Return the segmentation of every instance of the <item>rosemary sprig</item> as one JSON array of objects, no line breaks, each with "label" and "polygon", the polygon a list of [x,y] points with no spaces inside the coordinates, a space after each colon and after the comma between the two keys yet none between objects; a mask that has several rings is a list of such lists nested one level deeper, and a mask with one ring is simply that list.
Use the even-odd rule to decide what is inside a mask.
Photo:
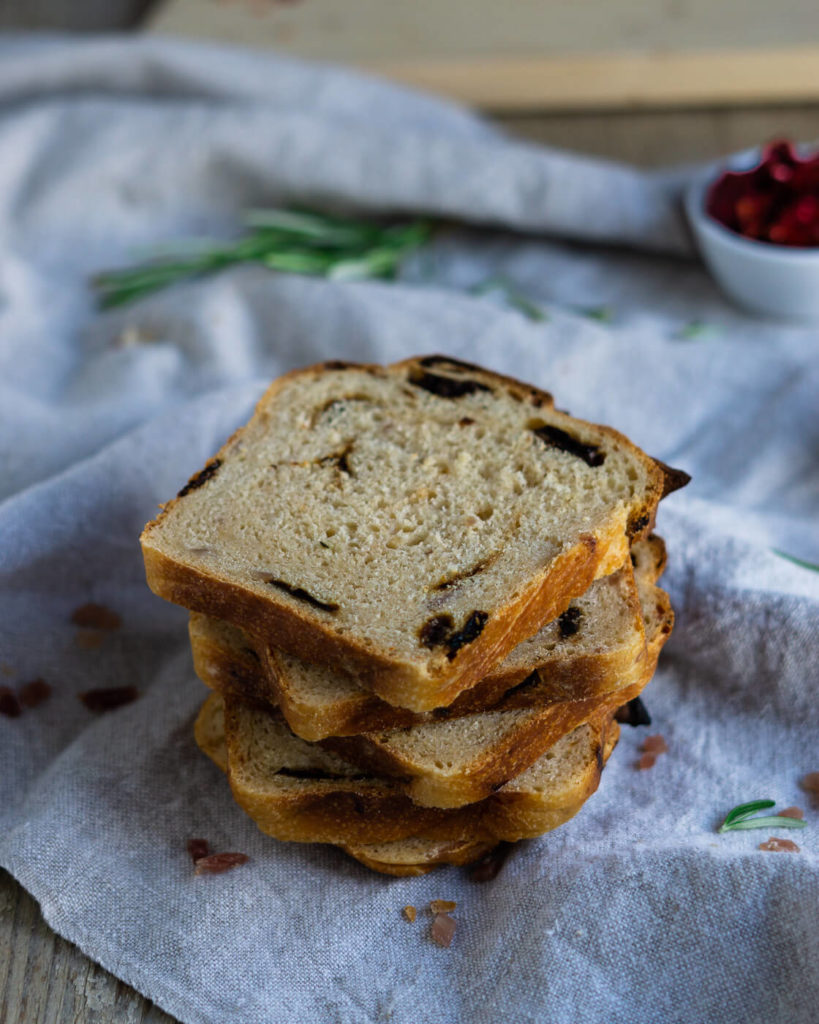
[{"label": "rosemary sprig", "polygon": [[734,808],[727,814],[723,823],[718,830],[721,833],[737,830],[745,830],[774,827],[779,828],[805,828],[807,823],[803,819],[785,817],[777,815],[770,816],[752,817],[757,811],[767,809],[775,806],[775,801],[764,799],[741,804]]},{"label": "rosemary sprig", "polygon": [[232,243],[207,242],[194,247],[189,242],[163,249],[162,254],[139,266],[100,273],[92,280],[102,308],[121,306],[183,279],[205,275],[240,263],[257,263],[275,271],[327,277],[337,280],[395,277],[403,258],[430,239],[432,224],[422,220],[384,224],[332,216],[304,210],[269,209],[250,211],[246,216],[247,233]]}]

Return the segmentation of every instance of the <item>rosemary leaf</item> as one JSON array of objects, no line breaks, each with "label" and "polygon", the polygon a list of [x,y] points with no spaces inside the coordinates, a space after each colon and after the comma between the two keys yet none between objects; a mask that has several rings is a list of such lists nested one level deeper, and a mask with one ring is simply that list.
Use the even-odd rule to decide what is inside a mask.
[{"label": "rosemary leaf", "polygon": [[725,823],[718,831],[723,832],[738,830],[747,830],[765,828],[791,828],[800,829],[806,827],[807,823],[801,819],[778,816],[763,816],[754,818],[744,818],[729,825]]},{"label": "rosemary leaf", "polygon": [[302,251],[276,251],[265,254],[261,259],[262,263],[271,270],[315,276],[330,272],[335,263],[334,259],[320,252]]},{"label": "rosemary leaf", "polygon": [[590,319],[603,323],[612,323],[614,318],[614,312],[611,306],[600,306],[596,307],[589,307],[578,310],[582,315]]},{"label": "rosemary leaf", "polygon": [[491,277],[483,281],[477,283],[468,289],[470,293],[478,297],[492,293],[492,292],[505,291],[506,284],[502,279],[495,277]]},{"label": "rosemary leaf", "polygon": [[772,548],[771,550],[778,556],[791,562],[802,568],[813,571],[819,572],[819,565],[810,562],[791,555],[778,549]]},{"label": "rosemary leaf", "polygon": [[323,245],[342,247],[361,244],[377,233],[378,229],[366,223],[356,222],[310,212],[290,209],[259,209],[249,211],[243,219],[248,226],[255,229],[276,230],[281,234],[316,240]]},{"label": "rosemary leaf", "polygon": [[510,306],[520,312],[529,319],[535,322],[543,322],[547,320],[547,315],[540,307],[523,295],[511,293],[507,295],[507,300]]},{"label": "rosemary leaf", "polygon": [[390,276],[395,272],[401,259],[402,251],[389,248],[378,248],[372,250],[361,257],[342,260],[336,263],[328,273],[329,278],[337,280],[351,280],[376,277]]},{"label": "rosemary leaf", "polygon": [[739,805],[729,811],[725,818],[721,831],[727,826],[736,821],[746,818],[760,810],[767,809],[775,806],[775,801],[768,799],[761,799]]},{"label": "rosemary leaf", "polygon": [[769,809],[775,805],[775,801],[767,799],[763,799],[741,804],[729,811],[718,831],[722,833],[737,830],[746,830],[771,827],[792,828],[803,828],[806,824],[805,820],[773,815],[768,815],[760,817],[751,817],[759,810]]},{"label": "rosemary leaf", "polygon": [[720,333],[719,327],[700,320],[693,320],[680,328],[674,336],[678,340],[691,340],[704,339],[710,337],[714,337]]},{"label": "rosemary leaf", "polygon": [[548,320],[547,315],[543,309],[514,287],[505,278],[497,277],[491,277],[473,286],[469,290],[473,295],[480,296],[492,294],[497,294],[503,298],[507,305],[521,313],[532,321],[541,322]]}]

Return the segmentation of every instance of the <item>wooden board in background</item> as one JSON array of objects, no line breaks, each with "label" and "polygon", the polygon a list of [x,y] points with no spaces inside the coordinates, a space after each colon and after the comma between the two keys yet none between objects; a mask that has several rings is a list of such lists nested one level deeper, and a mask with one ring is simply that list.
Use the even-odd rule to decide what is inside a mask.
[{"label": "wooden board in background", "polygon": [[719,107],[700,109],[642,109],[635,111],[554,112],[503,115],[495,118],[496,122],[510,134],[555,147],[586,153],[644,167],[703,162],[749,148],[772,139],[786,137],[806,142],[819,141],[819,105],[798,105],[756,106],[739,108]]},{"label": "wooden board in background", "polygon": [[149,31],[274,48],[286,54],[347,64],[494,111],[756,103],[819,100],[819,5],[805,0],[732,0],[720,4],[710,0],[505,0],[414,0],[410,3],[365,0],[161,0],[148,20]]}]

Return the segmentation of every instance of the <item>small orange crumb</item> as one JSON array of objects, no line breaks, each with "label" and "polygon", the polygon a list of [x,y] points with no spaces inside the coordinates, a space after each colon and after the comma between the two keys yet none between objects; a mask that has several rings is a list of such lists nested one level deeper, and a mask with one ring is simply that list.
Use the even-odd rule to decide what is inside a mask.
[{"label": "small orange crumb", "polygon": [[788,807],[777,813],[777,816],[798,819],[803,819],[804,814],[801,808],[795,806],[791,807]]},{"label": "small orange crumb", "polygon": [[415,907],[411,905],[408,905],[403,908],[402,913],[404,917],[408,922],[412,923],[416,920],[417,912]]},{"label": "small orange crumb", "polygon": [[766,851],[785,852],[792,852],[796,853],[800,852],[800,847],[795,843],[788,839],[770,837],[768,841],[760,844],[758,849]]},{"label": "small orange crumb", "polygon": [[657,755],[668,751],[667,743],[662,735],[658,734],[646,737],[641,748],[643,752]]},{"label": "small orange crumb", "polygon": [[455,910],[457,906],[456,901],[446,900],[434,900],[430,902],[430,909],[433,914],[444,913],[449,913]]},{"label": "small orange crumb", "polygon": [[663,736],[659,734],[646,737],[640,748],[641,756],[635,767],[639,770],[646,770],[652,768],[655,764],[658,756],[668,751],[668,746]]},{"label": "small orange crumb", "polygon": [[438,913],[434,917],[430,932],[432,940],[438,945],[444,947],[449,947],[451,943],[457,924],[456,920],[445,913]]},{"label": "small orange crumb", "polygon": [[78,629],[75,638],[75,643],[80,649],[87,650],[91,650],[99,648],[103,641],[103,633],[97,630],[89,629]]},{"label": "small orange crumb", "polygon": [[37,678],[23,685],[19,689],[18,694],[20,702],[25,706],[29,708],[34,708],[48,699],[52,691],[52,687],[41,678]]},{"label": "small orange crumb", "polygon": [[810,795],[812,805],[815,809],[819,809],[819,772],[811,772],[803,777],[799,783],[801,789]]},{"label": "small orange crumb", "polygon": [[117,613],[103,605],[95,603],[88,603],[75,609],[71,615],[72,623],[82,628],[105,630],[117,630],[121,624],[121,617]]}]

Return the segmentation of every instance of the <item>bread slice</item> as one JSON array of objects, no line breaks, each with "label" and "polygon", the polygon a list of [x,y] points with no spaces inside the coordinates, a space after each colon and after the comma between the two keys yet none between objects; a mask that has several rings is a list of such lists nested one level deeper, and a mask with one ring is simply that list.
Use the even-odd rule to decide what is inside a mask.
[{"label": "bread slice", "polygon": [[324,842],[354,847],[422,836],[426,839],[490,842],[530,837],[552,829],[572,816],[598,785],[603,765],[619,734],[617,723],[602,715],[564,737],[524,773],[484,801],[453,810],[419,807],[411,801],[397,782],[368,774],[332,753],[297,738],[287,728],[282,719],[262,709],[213,694],[206,701],[196,723],[195,736],[201,748],[227,773],[235,800],[264,832],[285,841]]},{"label": "bread slice", "polygon": [[488,371],[432,355],[384,367],[329,363],[288,374],[274,382],[260,401],[253,417],[144,529],[141,539],[148,583],[157,594],[184,607],[227,620],[311,663],[339,665],[387,702],[419,712],[446,705],[492,670],[516,646],[558,615],[598,577],[617,571],[628,556],[629,542],[650,530],[659,498],[681,481],[615,431],[578,420],[555,410],[550,395]]},{"label": "bread slice", "polygon": [[380,873],[396,876],[418,876],[427,873],[435,867],[441,865],[463,865],[473,862],[491,851],[496,846],[494,842],[483,842],[476,840],[431,840],[417,837],[387,843],[352,846],[342,846],[345,852],[366,866]]},{"label": "bread slice", "polygon": [[555,691],[548,678],[544,683],[535,671],[490,710],[393,730],[368,732],[358,736],[325,738],[321,745],[371,773],[396,777],[412,800],[422,806],[452,808],[479,801],[529,766],[560,738],[593,715],[614,710],[639,695],[655,671],[657,660],[674,622],[667,595],[653,584],[665,564],[665,549],[661,538],[654,537],[635,546],[634,562],[639,584],[640,605],[647,624],[647,646],[639,649],[624,675],[600,684],[600,693],[584,700],[566,699],[565,693]]},{"label": "bread slice", "polygon": [[[476,861],[494,848],[496,841],[462,840],[439,840],[413,837],[388,843],[342,846],[344,851],[374,871],[397,876],[415,876],[427,873],[435,867],[443,864],[464,865]],[[499,799],[494,812],[498,829],[525,829],[528,839],[544,833],[547,829],[537,831],[544,821],[541,797],[544,773],[537,765],[505,787],[508,800]],[[620,734],[607,727],[601,751],[603,763],[607,762]],[[583,807],[585,798],[572,808],[564,808],[567,821]]]},{"label": "bread slice", "polygon": [[[472,839],[430,839],[415,836],[390,842],[341,846],[346,853],[374,871],[395,876],[417,876],[427,873],[439,864],[464,865],[478,859],[495,847],[495,842]],[[227,748],[224,732],[224,713],[217,703],[219,697],[206,703],[197,719],[196,738],[200,747],[224,772],[228,772]]]},{"label": "bread slice", "polygon": [[471,713],[460,718],[358,736],[326,738],[321,744],[361,768],[401,779],[410,798],[421,806],[456,807],[486,798],[499,786],[518,775],[564,735],[595,714],[610,713],[640,694],[653,675],[662,648],[672,629],[673,615],[666,593],[649,582],[648,572],[642,574],[641,599],[647,624],[647,645],[614,690],[611,683],[605,693],[590,700],[555,699],[549,686],[541,684],[536,674],[506,695],[491,711]]},{"label": "bread slice", "polygon": [[[293,732],[313,742],[331,736],[346,736],[451,719],[494,706],[512,687],[519,687],[515,707],[529,707],[546,699],[594,699],[621,685],[645,649],[643,616],[631,559],[618,572],[594,582],[584,596],[574,599],[562,617],[543,626],[534,637],[521,643],[487,676],[462,694],[446,708],[420,713],[393,707],[357,685],[354,678],[336,668],[312,665],[253,639],[238,627],[194,612],[190,615],[189,630],[195,671],[211,689],[279,707]],[[632,558],[641,565],[640,584],[650,589],[662,571],[666,556],[661,539],[637,542]],[[520,686],[535,674],[539,685]]]}]

